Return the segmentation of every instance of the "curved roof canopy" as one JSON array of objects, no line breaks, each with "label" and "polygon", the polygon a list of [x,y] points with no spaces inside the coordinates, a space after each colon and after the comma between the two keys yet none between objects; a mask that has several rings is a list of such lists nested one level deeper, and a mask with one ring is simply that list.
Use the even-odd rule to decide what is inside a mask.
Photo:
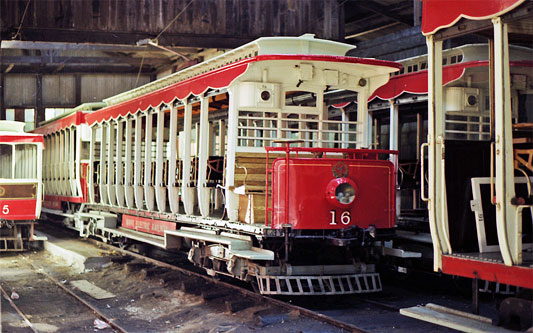
[{"label": "curved roof canopy", "polygon": [[474,20],[482,20],[500,16],[510,11],[519,5],[525,2],[525,0],[434,0],[423,0],[422,27],[422,34],[427,35],[434,34],[441,29],[452,26],[462,18]]}]

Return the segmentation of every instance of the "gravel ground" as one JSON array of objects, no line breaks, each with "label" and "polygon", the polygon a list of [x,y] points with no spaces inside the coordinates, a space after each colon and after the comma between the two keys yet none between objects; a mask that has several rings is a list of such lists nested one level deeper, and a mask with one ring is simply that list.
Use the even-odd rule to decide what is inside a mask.
[{"label": "gravel ground", "polygon": [[[43,268],[58,281],[103,313],[128,332],[250,332],[254,331],[269,332],[341,332],[338,328],[302,316],[297,312],[290,313],[267,304],[257,304],[219,286],[185,276],[181,273],[153,267],[134,260],[126,263],[121,259],[102,269],[80,273],[45,252],[27,252],[22,255],[4,253],[0,259],[0,283],[10,296],[13,291],[20,295],[18,299],[13,300],[39,332],[84,332],[93,331],[112,332],[111,328],[100,330],[94,328],[94,321],[97,317],[93,313],[32,268],[30,262]],[[3,332],[29,332],[29,328],[14,311],[6,300],[2,299],[1,319]],[[107,291],[114,293],[116,297],[99,300],[93,298],[72,286],[70,282],[77,280],[86,280]]]}]

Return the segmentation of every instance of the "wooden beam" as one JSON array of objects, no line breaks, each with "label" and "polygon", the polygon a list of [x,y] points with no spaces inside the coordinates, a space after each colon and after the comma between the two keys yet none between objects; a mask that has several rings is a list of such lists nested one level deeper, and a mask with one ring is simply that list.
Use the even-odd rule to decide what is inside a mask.
[{"label": "wooden beam", "polygon": [[76,74],[75,77],[75,103],[76,105],[80,105],[82,104],[81,101],[81,76],[80,74]]},{"label": "wooden beam", "polygon": [[[6,40],[1,43],[1,49],[14,49],[37,50],[60,50],[81,51],[85,50],[90,51],[113,52],[158,52],[157,49],[147,45],[145,46],[117,44],[78,43],[56,42],[40,42],[30,41]],[[187,53],[195,53],[200,51],[200,48],[184,47],[163,46],[176,52]]]},{"label": "wooden beam", "polygon": [[[81,40],[91,43],[129,44],[134,45],[141,40],[155,38],[154,34],[147,33],[95,31],[49,28],[42,28],[24,27],[21,32],[21,38],[24,40],[61,42],[74,43]],[[161,45],[178,45],[182,47],[209,48],[223,48],[232,49],[263,36],[252,36],[242,37],[234,35],[191,34],[166,32],[158,40]],[[8,36],[13,32],[7,31],[2,31],[2,36]]]},{"label": "wooden beam", "polygon": [[0,74],[0,120],[4,120],[6,119],[5,102],[4,96],[5,88],[4,90],[5,84],[5,76],[1,71]]},{"label": "wooden beam", "polygon": [[[13,74],[34,74],[38,73],[47,74],[70,73],[77,73],[81,74],[88,73],[109,73],[136,74],[140,71],[138,66],[130,66],[126,67],[122,66],[104,65],[84,65],[66,66],[58,71],[57,65],[53,66],[41,66],[37,67],[26,65],[17,65],[8,73]],[[150,75],[156,72],[156,69],[152,66],[143,66],[140,74],[148,74]],[[0,72],[3,72],[9,66],[5,64],[0,66]]]},{"label": "wooden beam", "polygon": [[[126,64],[131,65],[138,65],[142,62],[142,58],[136,57],[102,57],[58,56],[48,56],[45,55],[41,56],[2,56],[2,63],[17,64],[95,64],[117,64],[122,65]],[[144,58],[143,63],[149,65],[168,65],[172,63],[169,58],[165,58]]]},{"label": "wooden beam", "polygon": [[36,125],[44,121],[45,119],[45,110],[43,106],[42,81],[42,74],[38,73],[36,76],[36,102],[34,116],[34,124]]}]

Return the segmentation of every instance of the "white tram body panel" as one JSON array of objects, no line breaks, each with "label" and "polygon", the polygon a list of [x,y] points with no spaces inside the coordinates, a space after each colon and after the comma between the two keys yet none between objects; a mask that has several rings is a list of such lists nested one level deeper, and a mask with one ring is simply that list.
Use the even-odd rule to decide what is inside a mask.
[{"label": "white tram body panel", "polygon": [[[391,73],[399,69],[397,63],[344,56],[352,45],[316,39],[311,34],[300,37],[262,38],[222,55],[140,87],[105,100],[106,107],[84,115],[84,123],[91,127],[88,148],[87,201],[74,213],[71,225],[83,235],[93,235],[113,241],[135,240],[170,249],[189,248],[189,259],[213,274],[224,274],[248,281],[256,279],[262,294],[335,294],[378,291],[382,287],[372,265],[347,263],[344,259],[337,264],[290,255],[290,242],[317,249],[312,244],[337,243],[337,248],[356,244],[358,237],[390,232],[394,225],[393,186],[385,186],[385,207],[375,216],[371,213],[351,219],[350,211],[344,211],[342,224],[330,219],[330,205],[322,194],[317,195],[325,221],[299,221],[289,224],[273,223],[277,210],[267,204],[274,196],[271,186],[279,186],[267,174],[279,172],[270,168],[274,159],[284,156],[289,163],[296,163],[300,155],[311,161],[314,153],[328,155],[318,163],[329,170],[337,163],[347,178],[349,170],[359,170],[352,176],[373,170],[371,166],[378,165],[383,184],[393,184],[395,178],[394,163],[377,158],[394,154],[390,151],[360,150],[371,146],[366,99],[380,86],[387,82]],[[360,103],[349,113],[338,114],[330,107],[329,94],[342,89],[357,93]],[[265,147],[282,147],[293,144],[294,152],[267,152]],[[366,200],[377,200],[362,184],[359,189]],[[314,284],[303,289],[290,286],[297,281]],[[323,282],[335,275],[339,281],[325,288]],[[336,233],[345,228],[352,230],[340,238]],[[329,229],[328,241],[318,229]],[[283,255],[275,248],[285,243]],[[316,274],[320,271],[329,273],[326,278]]]}]

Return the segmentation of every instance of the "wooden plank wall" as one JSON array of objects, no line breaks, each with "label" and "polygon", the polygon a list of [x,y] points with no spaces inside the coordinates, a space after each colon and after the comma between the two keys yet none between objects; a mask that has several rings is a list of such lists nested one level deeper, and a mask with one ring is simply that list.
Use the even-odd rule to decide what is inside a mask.
[{"label": "wooden plank wall", "polygon": [[[195,0],[166,32],[160,38],[160,44],[175,44],[181,46],[234,48],[258,37],[282,35],[296,36],[306,33],[313,33],[322,39],[343,40],[343,8],[337,0]],[[81,42],[132,43],[143,38],[155,37],[191,0],[57,0],[55,1],[30,1],[20,34],[16,39]],[[28,0],[0,0],[0,10],[2,14],[1,27],[2,39],[11,39],[16,33],[20,25]]]}]

